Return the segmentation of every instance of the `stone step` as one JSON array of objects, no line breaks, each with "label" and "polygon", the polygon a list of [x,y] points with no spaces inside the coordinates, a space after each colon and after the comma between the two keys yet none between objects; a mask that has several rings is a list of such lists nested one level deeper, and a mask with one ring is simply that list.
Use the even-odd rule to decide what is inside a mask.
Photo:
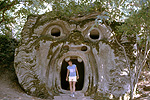
[{"label": "stone step", "polygon": [[77,94],[79,93],[75,94],[75,97],[71,97],[70,94],[60,94],[60,96],[54,96],[54,99],[52,100],[94,100],[92,99],[88,96],[83,96],[85,95],[81,93]]},{"label": "stone step", "polygon": [[55,95],[54,100],[61,100],[65,99],[74,100],[72,99],[81,100],[88,100],[92,98],[88,97],[78,97],[74,96],[76,97],[66,96],[56,96]]}]

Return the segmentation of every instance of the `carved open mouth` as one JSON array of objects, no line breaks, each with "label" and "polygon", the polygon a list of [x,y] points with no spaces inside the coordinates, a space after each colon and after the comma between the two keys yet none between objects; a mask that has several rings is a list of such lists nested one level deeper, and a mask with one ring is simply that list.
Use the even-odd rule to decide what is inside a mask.
[{"label": "carved open mouth", "polygon": [[68,63],[67,63],[70,59],[72,62],[72,63],[76,65],[78,70],[79,76],[79,78],[76,83],[76,89],[77,91],[81,91],[83,92],[87,91],[89,81],[88,78],[89,76],[84,74],[88,73],[88,60],[86,56],[87,55],[81,52],[75,51],[68,51],[68,52],[63,55],[63,56],[59,58],[58,62],[58,66],[59,72],[60,73],[58,77],[58,86],[61,88],[59,89],[63,91],[61,92],[66,92],[64,91],[69,90],[69,83],[70,82],[66,81],[67,69]]},{"label": "carved open mouth", "polygon": [[90,46],[85,44],[80,44],[74,45],[76,44],[67,43],[60,46],[59,48],[60,44],[53,47],[55,49],[50,49],[55,52],[50,55],[48,53],[48,57],[51,57],[51,60],[49,60],[49,63],[46,71],[47,81],[48,90],[51,91],[52,87],[56,87],[55,90],[56,91],[66,93],[69,91],[69,83],[70,82],[66,81],[67,69],[68,63],[67,63],[70,59],[72,62],[72,63],[76,65],[79,73],[79,78],[77,83],[76,84],[76,90],[85,93],[89,88],[89,84],[93,84],[94,86],[98,83],[95,81],[93,81],[92,77],[95,77],[95,73],[89,74],[92,70],[94,73],[95,69],[91,69],[94,68],[90,66],[95,66],[94,64],[90,64],[89,61],[95,61],[94,58],[94,57],[91,52]]},{"label": "carved open mouth", "polygon": [[67,69],[68,64],[67,61],[69,60],[73,61],[71,62],[77,66],[77,67],[80,78],[77,80],[76,86],[76,90],[82,90],[83,89],[84,81],[85,72],[84,69],[84,62],[80,57],[76,56],[68,56],[70,57],[66,57],[63,61],[61,67],[60,77],[61,79],[61,88],[65,90],[69,90],[69,83],[70,82],[66,81]]},{"label": "carved open mouth", "polygon": [[16,49],[15,54],[15,60],[14,65],[18,80],[23,89],[29,94],[40,97],[45,97],[58,95],[63,92],[67,90],[66,94],[69,90],[69,84],[66,80],[67,68],[68,64],[67,62],[70,58],[75,65],[76,63],[80,78],[76,84],[76,90],[80,91],[86,94],[92,96],[96,93],[101,94],[107,94],[112,93],[117,97],[124,94],[128,89],[122,85],[129,86],[127,81],[129,76],[124,77],[120,75],[121,71],[126,67],[126,62],[120,50],[115,48],[118,47],[113,43],[113,39],[111,36],[110,28],[104,24],[100,23],[97,25],[95,25],[95,21],[92,21],[95,15],[96,19],[98,14],[94,13],[89,16],[89,15],[79,18],[74,17],[67,19],[61,18],[50,16],[46,14],[40,15],[29,16],[27,21],[21,33],[22,39],[19,45]]}]

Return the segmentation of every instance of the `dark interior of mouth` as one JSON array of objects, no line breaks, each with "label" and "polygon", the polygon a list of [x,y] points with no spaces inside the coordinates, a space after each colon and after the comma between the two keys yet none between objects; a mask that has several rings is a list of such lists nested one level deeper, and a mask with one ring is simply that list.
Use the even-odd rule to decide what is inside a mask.
[{"label": "dark interior of mouth", "polygon": [[[83,62],[78,62],[77,59],[73,58],[75,59],[71,59],[72,63],[75,64],[76,64],[79,74],[79,78],[76,83],[76,90],[80,91],[81,90],[82,90],[84,82],[84,62],[82,61]],[[61,79],[61,85],[62,89],[69,90],[70,90],[69,87],[69,83],[70,82],[66,81],[67,69],[68,63],[64,60],[62,63],[60,75]]]}]

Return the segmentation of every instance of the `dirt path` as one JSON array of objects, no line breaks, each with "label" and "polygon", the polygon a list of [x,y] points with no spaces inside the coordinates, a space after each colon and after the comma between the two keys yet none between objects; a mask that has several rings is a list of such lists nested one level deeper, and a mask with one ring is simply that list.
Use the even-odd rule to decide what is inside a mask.
[{"label": "dirt path", "polygon": [[0,100],[44,100],[46,99],[42,99],[27,95],[20,87],[17,81],[17,78],[14,72],[14,70],[7,69],[5,68],[1,68],[0,71]]}]

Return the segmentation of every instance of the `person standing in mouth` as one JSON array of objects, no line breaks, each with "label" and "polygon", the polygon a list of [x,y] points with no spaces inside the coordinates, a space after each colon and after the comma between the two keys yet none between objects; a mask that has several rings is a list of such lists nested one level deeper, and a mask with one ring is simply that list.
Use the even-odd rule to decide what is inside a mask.
[{"label": "person standing in mouth", "polygon": [[[72,64],[72,61],[70,60],[68,61],[68,66],[67,66],[67,76],[66,76],[66,81],[68,81],[68,78],[69,78],[70,92],[71,92],[71,95],[72,97],[75,97],[75,84],[76,84],[78,78],[79,79],[79,74],[78,74],[78,71],[77,68],[75,64]],[[69,77],[68,77],[69,76]]]}]

